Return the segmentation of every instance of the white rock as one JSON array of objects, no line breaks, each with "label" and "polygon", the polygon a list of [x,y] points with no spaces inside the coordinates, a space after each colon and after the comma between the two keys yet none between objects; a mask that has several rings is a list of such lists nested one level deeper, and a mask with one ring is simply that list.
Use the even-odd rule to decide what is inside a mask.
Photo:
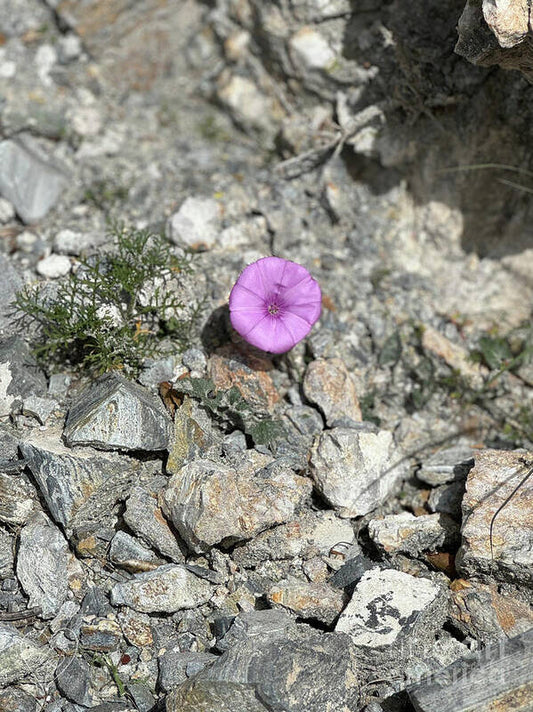
[{"label": "white rock", "polygon": [[80,38],[75,33],[69,33],[63,36],[58,39],[59,61],[65,64],[78,58],[82,51],[82,46]]},{"label": "white rock", "polygon": [[393,645],[401,635],[405,636],[406,630],[421,624],[423,612],[436,602],[441,592],[440,588],[428,579],[418,578],[393,569],[382,570],[372,569],[365,574],[357,585],[352,598],[340,616],[335,628],[336,632],[346,632],[357,645],[369,648],[379,648]]},{"label": "white rock", "polygon": [[0,197],[0,223],[7,223],[15,218],[15,209],[11,202],[4,198]]},{"label": "white rock", "polygon": [[48,44],[41,44],[38,49],[35,56],[35,62],[37,69],[37,73],[44,86],[52,86],[53,82],[49,75],[51,70],[57,61],[57,53],[54,47]]},{"label": "white rock", "polygon": [[170,217],[167,226],[167,232],[171,240],[176,244],[181,244],[194,249],[202,248],[209,249],[215,244],[219,228],[219,206],[216,200],[210,198],[190,196],[184,201],[178,211]]},{"label": "white rock", "polygon": [[70,259],[64,255],[59,255],[53,254],[38,262],[36,269],[37,273],[47,278],[56,279],[65,275],[70,271],[71,267]]},{"label": "white rock", "polygon": [[72,114],[71,119],[72,126],[78,135],[85,137],[94,137],[99,133],[102,127],[102,118],[98,109],[93,106],[78,106]]},{"label": "white rock", "polygon": [[29,231],[25,230],[17,235],[16,242],[17,248],[24,252],[31,253],[38,239],[37,235]]},{"label": "white rock", "polygon": [[161,612],[172,613],[182,609],[195,608],[209,600],[213,592],[212,586],[205,580],[188,571],[184,566],[169,564],[159,567],[153,571],[135,575],[130,581],[115,585],[111,592],[111,600],[114,605],[126,605],[138,611],[147,613],[154,612]]},{"label": "white rock", "polygon": [[228,109],[236,120],[244,125],[267,130],[271,129],[273,109],[271,102],[257,87],[249,78],[233,75],[218,88],[218,98]]},{"label": "white rock", "polygon": [[337,427],[323,432],[315,442],[311,451],[310,464],[311,475],[320,493],[339,513],[343,517],[363,516],[381,504],[390,494],[400,473],[397,465],[393,462],[393,458],[399,462],[402,458],[393,455],[393,436],[389,431],[368,432],[342,427]]},{"label": "white rock", "polygon": [[333,63],[336,57],[335,53],[325,38],[316,30],[308,26],[304,26],[296,34],[292,36],[289,43],[294,61],[297,67],[301,64],[303,68],[309,70],[326,68]]}]

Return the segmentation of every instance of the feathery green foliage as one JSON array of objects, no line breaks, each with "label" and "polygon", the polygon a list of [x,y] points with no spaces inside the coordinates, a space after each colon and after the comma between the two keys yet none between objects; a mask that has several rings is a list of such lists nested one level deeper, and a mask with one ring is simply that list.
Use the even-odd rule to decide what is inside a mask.
[{"label": "feathery green foliage", "polygon": [[49,285],[36,284],[28,286],[18,293],[14,304],[23,314],[22,320],[40,325],[34,353],[43,366],[49,369],[56,364],[68,364],[96,374],[119,368],[128,375],[136,375],[145,359],[162,356],[171,346],[174,350],[186,347],[191,328],[202,307],[201,303],[183,303],[180,290],[184,276],[192,272],[191,256],[184,253],[177,257],[169,243],[148,231],[115,226],[111,234],[114,243],[111,251],[81,259],[77,269],[58,285],[55,294],[48,289]]}]

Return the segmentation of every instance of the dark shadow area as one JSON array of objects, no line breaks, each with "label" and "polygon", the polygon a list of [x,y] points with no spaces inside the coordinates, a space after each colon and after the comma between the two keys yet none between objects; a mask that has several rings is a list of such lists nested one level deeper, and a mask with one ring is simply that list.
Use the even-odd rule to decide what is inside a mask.
[{"label": "dark shadow area", "polygon": [[[401,179],[407,179],[412,196],[419,205],[438,200],[461,212],[464,219],[462,246],[465,251],[484,257],[499,258],[533,248],[532,192],[533,186],[533,162],[529,148],[533,140],[532,102],[533,88],[519,72],[474,66],[453,51],[458,38],[456,26],[465,4],[464,0],[425,0],[382,2],[351,0],[352,15],[347,24],[343,41],[345,57],[367,67],[377,67],[378,72],[351,108],[356,113],[372,103],[387,103],[383,142],[392,146],[398,158],[393,169],[383,167],[382,162],[351,156],[347,149],[343,154],[349,172],[357,180],[367,181],[373,191],[382,192]],[[390,40],[384,48],[383,25],[391,32]],[[410,144],[414,149],[402,159],[401,148]]]}]

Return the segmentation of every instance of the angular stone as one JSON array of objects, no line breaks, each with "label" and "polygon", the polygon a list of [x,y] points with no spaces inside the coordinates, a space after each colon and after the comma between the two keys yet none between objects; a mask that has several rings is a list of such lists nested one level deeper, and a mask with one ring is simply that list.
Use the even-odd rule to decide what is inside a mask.
[{"label": "angular stone", "polygon": [[58,688],[62,695],[72,702],[85,707],[93,707],[96,701],[90,691],[91,669],[89,665],[83,658],[76,656],[67,656],[61,660],[56,668],[55,677]]},{"label": "angular stone", "polygon": [[250,637],[233,646],[208,668],[199,673],[195,680],[225,681],[255,685],[256,696],[270,709],[277,709],[289,712],[323,712],[327,710],[357,709],[360,689],[355,659],[355,648],[347,635],[336,633],[318,633],[304,626],[299,626],[285,637]]},{"label": "angular stone", "polygon": [[[9,331],[11,326],[22,314],[12,307],[12,303],[16,296],[16,294],[23,286],[23,280],[13,265],[12,261],[4,254],[0,252],[0,272],[2,275],[0,282],[0,335],[3,335]],[[1,402],[1,391],[0,389],[0,404]],[[2,367],[0,364],[0,374]],[[0,382],[3,380],[0,376]]]},{"label": "angular stone", "polygon": [[466,349],[452,342],[439,332],[432,327],[425,325],[422,335],[422,345],[425,350],[444,360],[451,368],[457,371],[474,387],[481,387],[483,384],[483,377],[489,374],[486,367],[472,362]]},{"label": "angular stone", "polygon": [[308,70],[327,70],[328,65],[332,65],[336,58],[336,54],[333,50],[324,36],[314,28],[309,26],[303,26],[296,34],[292,36],[289,42],[290,49],[293,55],[296,66],[302,65]]},{"label": "angular stone", "polygon": [[194,400],[185,396],[181,405],[176,410],[174,418],[174,433],[172,441],[169,447],[169,453],[166,466],[167,473],[174,474],[187,462],[205,456],[208,450],[217,440],[212,422],[206,412],[200,408]]},{"label": "angular stone", "polygon": [[58,611],[68,595],[68,570],[69,550],[67,541],[58,529],[42,512],[35,513],[21,531],[17,557],[17,576],[25,592],[29,597],[29,607],[40,606],[42,618],[52,618]]},{"label": "angular stone", "polygon": [[442,485],[433,489],[430,494],[427,504],[430,511],[447,514],[457,521],[461,521],[461,507],[465,489],[465,483],[461,481],[457,481],[448,484]]},{"label": "angular stone", "polygon": [[4,624],[0,624],[0,688],[28,677],[28,671],[31,671],[31,676],[49,675],[51,666],[55,666],[54,659],[56,657],[48,646],[39,647],[26,636],[21,635],[14,627]]},{"label": "angular stone", "polygon": [[530,586],[533,582],[533,475],[528,475],[533,465],[532,454],[519,451],[489,450],[480,450],[476,455],[474,468],[469,472],[463,499],[462,543],[456,558],[456,568],[466,578],[474,577],[491,578]]},{"label": "angular stone", "polygon": [[252,449],[239,455],[234,463],[204,459],[199,459],[185,466],[171,478],[164,495],[164,504],[168,515],[189,547],[199,553],[217,544],[229,545],[239,541],[251,538],[263,530],[292,519],[296,508],[310,492],[310,481],[296,475],[289,469]]},{"label": "angular stone", "polygon": [[387,553],[403,552],[415,556],[424,551],[433,551],[446,547],[454,546],[459,540],[459,527],[451,518],[445,515],[435,514],[416,517],[409,512],[403,512],[399,514],[386,516],[380,519],[374,519],[369,522],[368,528],[370,537],[378,547]]},{"label": "angular stone", "polygon": [[284,639],[289,636],[296,633],[298,629],[294,619],[289,614],[282,610],[270,609],[263,609],[240,613],[233,621],[224,636],[217,640],[217,650],[225,651],[240,643],[249,640],[262,640],[263,642]]},{"label": "angular stone", "polygon": [[147,648],[152,645],[154,641],[153,637],[150,617],[147,615],[126,607],[124,607],[117,616],[123,635],[130,644],[140,648]]},{"label": "angular stone", "polygon": [[424,640],[432,640],[435,633],[446,619],[446,609],[444,593],[440,587],[428,579],[418,578],[393,569],[380,570],[374,569],[367,572],[357,585],[350,601],[339,618],[334,630],[347,633],[358,648],[362,664],[371,666],[379,662],[396,666],[417,653],[413,643],[422,644]]},{"label": "angular stone", "polygon": [[91,445],[98,448],[107,449],[157,451],[166,449],[170,438],[171,422],[161,402],[146,390],[115,373],[102,376],[88,391],[84,392],[70,408],[68,414],[64,432],[65,441],[69,446],[78,445]]},{"label": "angular stone", "polygon": [[68,184],[68,178],[64,171],[53,165],[48,158],[44,157],[36,146],[30,141],[21,142],[13,140],[5,140],[0,143],[0,193],[12,203],[21,219],[26,223],[35,223],[42,219],[54,205]]},{"label": "angular stone", "polygon": [[0,709],[12,712],[35,712],[35,698],[21,689],[13,687],[0,690]]},{"label": "angular stone", "polygon": [[88,650],[104,652],[116,651],[122,638],[120,626],[114,621],[107,618],[98,620],[94,621],[90,624],[81,626],[80,633],[80,643],[83,649]]},{"label": "angular stone", "polygon": [[214,246],[220,226],[220,207],[216,200],[211,198],[190,196],[183,202],[178,211],[169,218],[167,226],[167,233],[172,242],[196,250],[208,250]]},{"label": "angular stone", "polygon": [[72,265],[70,259],[65,255],[61,255],[51,254],[38,262],[36,268],[38,274],[48,279],[57,279],[68,274],[70,272]]},{"label": "angular stone", "polygon": [[485,585],[475,581],[467,581],[463,579],[456,579],[451,585],[451,603],[450,614],[454,624],[464,635],[472,637],[486,645],[499,640],[510,638],[533,628],[533,611],[530,605],[508,594],[504,595],[498,592],[496,585]]},{"label": "angular stone", "polygon": [[195,675],[208,665],[216,660],[218,656],[210,653],[198,652],[184,652],[178,647],[167,649],[164,653],[158,657],[159,671],[158,683],[164,691],[169,692],[175,687],[182,684]]},{"label": "angular stone", "polygon": [[24,475],[11,475],[0,473],[0,522],[15,525],[25,524],[33,512],[37,511],[40,507],[36,490],[28,481]]},{"label": "angular stone", "polygon": [[355,534],[351,523],[341,519],[329,511],[321,511],[317,512],[305,510],[297,517],[286,523],[260,533],[249,542],[235,548],[232,555],[233,560],[241,566],[252,567],[263,561],[294,558],[299,557],[307,559],[317,555],[328,556],[330,551],[335,545],[344,542],[350,545],[355,541]]},{"label": "angular stone", "polygon": [[358,422],[362,420],[361,412],[355,384],[343,361],[339,357],[329,359],[317,359],[308,365],[303,382],[303,389],[305,397],[312,403],[316,404],[324,415],[328,426],[332,427],[336,424],[341,424],[344,419]]},{"label": "angular stone", "polygon": [[[158,560],[154,552],[143,546],[140,542],[130,535],[123,531],[118,531],[112,539],[109,550],[109,558],[112,563],[133,573],[138,573],[143,571],[152,570],[158,566]],[[164,563],[160,559],[159,563]]]},{"label": "angular stone", "polygon": [[101,522],[105,514],[110,513],[110,500],[103,496],[105,482],[110,489],[109,496],[113,500],[113,487],[116,483],[117,496],[123,495],[132,478],[139,468],[139,463],[126,457],[114,454],[98,453],[89,448],[79,448],[75,450],[65,447],[61,440],[59,431],[51,429],[46,431],[36,431],[19,447],[32,473],[54,519],[70,531],[75,523],[75,517],[79,515],[78,524],[82,524],[83,520],[82,514],[84,505],[88,508],[87,515]]},{"label": "angular stone", "polygon": [[24,399],[22,410],[23,415],[35,417],[41,424],[45,424],[49,417],[58,407],[58,402],[50,398],[44,398],[32,395]]},{"label": "angular stone", "polygon": [[0,580],[13,577],[14,572],[13,568],[14,564],[14,552],[13,554],[14,546],[14,538],[8,532],[3,529],[0,529]]},{"label": "angular stone", "polygon": [[310,463],[310,472],[318,491],[339,513],[343,517],[353,517],[365,515],[384,502],[391,493],[400,474],[394,459],[401,460],[399,456],[394,457],[393,438],[390,432],[381,430],[376,433],[359,431],[349,428],[338,427],[324,432],[317,438],[311,452]]},{"label": "angular stone", "polygon": [[310,449],[314,439],[323,429],[324,424],[322,417],[314,407],[304,406],[294,406],[286,410],[282,417],[284,435],[278,438],[272,446],[277,457],[289,458],[292,468],[298,471],[306,468]]},{"label": "angular stone", "polygon": [[258,356],[232,345],[228,345],[218,349],[209,359],[208,368],[208,374],[217,389],[228,390],[234,385],[238,388],[244,400],[258,413],[271,414],[272,408],[280,399],[280,395],[276,389],[268,371],[272,369],[272,362],[264,357]]},{"label": "angular stone", "polygon": [[466,445],[460,445],[439,450],[423,461],[421,467],[416,473],[417,479],[432,486],[435,486],[456,481],[464,481],[470,469],[473,467],[476,450]]},{"label": "angular stone", "polygon": [[241,684],[233,682],[201,680],[194,679],[184,683],[175,689],[168,697],[166,703],[166,712],[219,712],[223,710],[227,712],[268,712],[268,708],[263,705],[257,698],[254,688],[247,684]]},{"label": "angular stone", "polygon": [[191,573],[182,566],[170,564],[160,567],[153,571],[135,575],[129,582],[116,584],[111,591],[111,601],[113,605],[126,605],[140,612],[153,613],[151,612],[172,613],[182,609],[194,608],[208,601],[213,593],[212,586],[204,580]]},{"label": "angular stone", "polygon": [[13,410],[22,405],[22,401],[25,397],[36,396],[45,396],[47,392],[47,386],[44,374],[37,365],[35,360],[29,351],[28,346],[24,340],[17,336],[12,336],[0,342],[0,416],[10,415]]},{"label": "angular stone", "polygon": [[126,508],[123,516],[126,523],[142,540],[165,556],[177,563],[184,562],[184,555],[176,537],[170,528],[159,505],[157,495],[147,489],[140,486],[133,487],[129,497],[126,502]]},{"label": "angular stone", "polygon": [[345,599],[344,593],[337,588],[332,587],[326,583],[311,583],[295,579],[281,581],[271,588],[267,595],[267,599],[272,606],[279,607],[289,610],[299,618],[317,620],[328,625],[334,622],[344,607]]}]

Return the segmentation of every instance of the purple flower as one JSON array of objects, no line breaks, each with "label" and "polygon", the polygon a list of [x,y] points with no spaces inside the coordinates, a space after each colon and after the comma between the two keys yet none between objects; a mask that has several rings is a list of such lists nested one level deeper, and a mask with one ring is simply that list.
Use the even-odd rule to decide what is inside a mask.
[{"label": "purple flower", "polygon": [[304,267],[294,262],[277,257],[265,257],[251,264],[244,269],[232,289],[229,301],[230,317],[233,328],[249,343],[265,351],[276,353],[283,353],[289,350],[306,336],[320,316],[321,310],[321,291],[318,284]]}]

